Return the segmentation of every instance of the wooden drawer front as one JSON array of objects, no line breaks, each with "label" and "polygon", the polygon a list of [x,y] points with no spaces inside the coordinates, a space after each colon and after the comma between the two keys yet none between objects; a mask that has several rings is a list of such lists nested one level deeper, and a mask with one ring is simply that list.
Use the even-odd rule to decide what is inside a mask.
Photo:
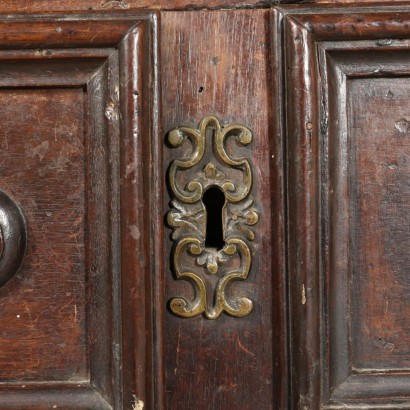
[{"label": "wooden drawer front", "polygon": [[285,58],[287,93],[289,182],[291,325],[293,337],[294,404],[300,406],[335,408],[368,406],[374,408],[408,408],[410,401],[410,339],[409,304],[410,300],[408,270],[410,265],[409,194],[410,82],[410,58],[407,26],[410,20],[410,14],[406,10],[385,8],[381,11],[332,9],[326,10],[320,15],[313,10],[291,11],[284,19],[284,39],[287,49]]},{"label": "wooden drawer front", "polygon": [[[42,408],[93,409],[130,408],[137,393],[134,383],[134,348],[142,348],[138,345],[122,349],[121,279],[126,286],[122,295],[129,305],[135,296],[129,297],[129,284],[140,272],[124,245],[122,262],[127,268],[128,277],[121,278],[120,241],[124,240],[136,247],[135,240],[127,230],[121,233],[120,224],[136,224],[135,214],[128,213],[127,203],[142,201],[131,187],[130,177],[138,179],[138,155],[134,143],[144,129],[136,114],[149,116],[149,87],[152,79],[149,56],[151,29],[150,16],[105,16],[103,15],[14,17],[0,21],[0,163],[1,187],[21,208],[27,223],[27,251],[19,272],[0,289],[0,408],[38,409]],[[134,321],[128,308],[123,319],[128,323],[124,337],[132,338]],[[122,389],[120,373],[123,359],[124,365],[126,389]],[[145,390],[141,387],[138,393],[145,401]],[[120,198],[120,182],[126,193]]]}]

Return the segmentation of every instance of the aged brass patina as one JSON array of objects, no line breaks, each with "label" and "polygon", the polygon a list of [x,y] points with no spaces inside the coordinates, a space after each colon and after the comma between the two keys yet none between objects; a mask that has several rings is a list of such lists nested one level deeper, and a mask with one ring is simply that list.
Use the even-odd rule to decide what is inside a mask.
[{"label": "aged brass patina", "polygon": [[[234,301],[227,296],[227,285],[234,280],[245,280],[248,276],[252,259],[252,253],[248,242],[254,240],[255,236],[252,226],[257,223],[259,218],[250,194],[252,186],[252,170],[247,158],[234,158],[227,153],[229,137],[235,137],[238,146],[247,146],[252,140],[252,133],[250,129],[242,125],[231,124],[223,127],[215,116],[207,116],[199,123],[199,129],[184,127],[175,128],[168,133],[168,142],[174,148],[178,147],[185,148],[184,143],[188,140],[192,146],[192,151],[171,162],[168,175],[171,194],[173,198],[167,218],[168,223],[173,229],[172,237],[174,244],[172,259],[173,269],[177,279],[184,279],[191,282],[195,290],[195,296],[192,302],[183,297],[175,297],[170,302],[171,311],[182,317],[192,317],[203,313],[208,319],[217,319],[223,311],[233,316],[242,317],[249,314],[253,307],[253,303],[248,297],[238,297]],[[204,245],[209,243],[207,228],[207,211],[203,201],[204,193],[213,186],[223,192],[225,200],[222,210],[222,229],[221,248]]]}]

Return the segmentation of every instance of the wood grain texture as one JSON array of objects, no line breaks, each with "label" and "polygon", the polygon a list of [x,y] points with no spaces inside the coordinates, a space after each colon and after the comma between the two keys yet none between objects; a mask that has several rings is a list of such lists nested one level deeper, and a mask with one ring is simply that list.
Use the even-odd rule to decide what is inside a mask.
[{"label": "wood grain texture", "polygon": [[[3,126],[1,136],[1,161],[2,187],[18,200],[27,217],[29,242],[24,265],[15,280],[1,290],[2,316],[0,326],[2,334],[0,361],[1,381],[59,380],[72,379],[80,381],[87,376],[85,320],[86,281],[83,267],[85,262],[84,237],[83,229],[85,213],[84,189],[83,112],[75,108],[84,104],[84,93],[82,89],[49,90],[39,89],[35,90],[2,90],[0,94],[0,115]],[[67,361],[58,360],[64,356],[71,359]],[[36,184],[31,182],[35,174]]]},{"label": "wood grain texture", "polygon": [[374,78],[353,80],[348,83],[348,115],[351,120],[349,131],[351,138],[350,159],[351,163],[352,229],[352,239],[355,245],[352,273],[353,288],[351,296],[352,300],[352,365],[357,371],[370,370],[398,370],[407,371],[410,367],[410,358],[408,351],[410,343],[409,309],[409,280],[407,275],[410,259],[406,250],[410,235],[407,208],[409,204],[409,185],[407,181],[410,171],[408,167],[409,132],[410,106],[408,102],[410,90],[407,78]]},{"label": "wood grain texture", "polygon": [[[143,405],[145,409],[406,409],[410,408],[410,372],[408,304],[408,158],[410,71],[408,30],[410,22],[408,3],[384,5],[303,4],[283,6],[251,0],[156,0],[54,0],[13,0],[0,4],[0,164],[1,186],[27,213],[29,243],[26,257],[20,273],[0,290],[0,409],[137,409]],[[205,115],[216,115],[224,124],[239,123],[251,128],[255,138],[246,152],[231,143],[229,149],[238,156],[249,156],[255,173],[252,194],[261,217],[256,229],[253,263],[248,279],[229,288],[230,295],[248,296],[256,304],[250,316],[238,319],[224,314],[213,322],[201,316],[185,320],[172,314],[166,303],[178,294],[193,299],[191,285],[175,280],[170,267],[171,241],[164,217],[169,208],[165,173],[171,161],[182,154],[165,146],[165,132],[183,124],[195,128]],[[194,11],[161,11],[159,24],[147,9],[203,9]]]},{"label": "wood grain texture", "polygon": [[152,16],[152,21],[140,25],[129,33],[120,44],[120,107],[121,113],[120,170],[121,258],[122,280],[122,355],[123,409],[135,407],[141,402],[147,409],[160,408],[160,396],[157,392],[161,387],[162,356],[160,334],[162,329],[161,310],[162,274],[160,266],[163,262],[156,254],[161,242],[163,226],[163,216],[158,207],[163,194],[162,180],[157,176],[161,169],[158,157],[161,151],[158,147],[163,143],[159,136],[158,91],[158,22],[156,16]]},{"label": "wood grain texture", "polygon": [[343,8],[328,8],[319,15],[317,8],[297,9],[284,7],[283,40],[287,47],[285,64],[287,96],[289,259],[290,318],[292,363],[292,408],[373,408],[388,409],[409,407],[408,372],[406,280],[402,270],[408,265],[407,254],[401,247],[406,242],[408,234],[405,211],[408,184],[402,178],[406,171],[406,143],[403,139],[393,142],[400,135],[407,135],[408,97],[407,78],[409,74],[407,27],[408,7],[394,10],[387,6],[382,9],[364,7],[347,13]]},{"label": "wood grain texture", "polygon": [[60,408],[74,410],[92,409],[107,410],[113,409],[102,396],[92,387],[88,385],[75,383],[71,385],[55,383],[42,383],[38,384],[33,384],[14,386],[9,386],[8,391],[2,391],[0,398],[0,407],[9,410],[42,409],[51,409]]},{"label": "wood grain texture", "polygon": [[[201,316],[184,320],[165,310],[165,347],[164,351],[165,371],[165,400],[167,408],[221,409],[226,408],[257,409],[286,408],[286,370],[284,366],[283,279],[282,224],[276,224],[282,215],[281,198],[272,196],[280,187],[281,170],[277,175],[282,160],[280,139],[276,133],[279,126],[272,118],[272,92],[270,86],[270,11],[252,11],[190,12],[180,13],[167,12],[162,14],[162,92],[163,128],[165,132],[181,125],[196,127],[204,115],[215,115],[224,123],[238,123],[250,127],[255,135],[248,156],[251,160],[254,172],[253,196],[261,216],[260,223],[256,227],[253,265],[247,281],[232,285],[230,292],[244,294],[254,301],[254,309],[250,315],[239,319],[224,315],[213,322]],[[193,297],[190,284],[175,281],[169,265],[171,246],[168,230],[165,237],[164,270],[165,294],[164,304],[176,295],[185,295],[189,300]],[[172,159],[182,154],[165,148],[164,155],[164,174]],[[232,144],[230,148],[239,156],[246,153]],[[163,214],[168,210],[168,196],[163,206]],[[176,45],[169,47],[170,39],[174,39]]]},{"label": "wood grain texture", "polygon": [[289,296],[288,304],[290,311],[289,321],[292,358],[291,377],[293,406],[298,409],[309,408],[319,408],[320,398],[320,325],[317,307],[310,301],[319,299],[319,285],[317,273],[318,263],[318,233],[315,228],[318,215],[318,188],[316,182],[318,178],[318,138],[313,136],[318,132],[317,94],[314,85],[316,70],[315,48],[311,34],[301,28],[289,18],[284,29],[284,42],[289,45],[285,50],[284,61],[286,96],[286,121],[288,197],[287,210],[288,218],[288,270]]},{"label": "wood grain texture", "polygon": [[[129,301],[135,292],[132,283],[149,276],[135,265],[134,255],[121,252],[120,241],[130,241],[125,234],[121,237],[121,228],[135,237],[135,225],[129,224],[136,197],[120,196],[120,183],[135,171],[138,161],[123,163],[123,152],[132,151],[135,138],[141,134],[136,125],[147,135],[156,128],[150,118],[153,107],[151,96],[156,80],[153,71],[153,32],[149,14],[105,17],[89,16],[49,16],[43,19],[13,18],[0,21],[0,35],[6,36],[4,29],[24,23],[25,29],[11,34],[9,46],[4,45],[0,54],[2,81],[0,85],[0,116],[3,126],[0,133],[2,186],[21,206],[27,219],[28,239],[27,255],[19,274],[0,290],[2,307],[0,329],[2,340],[0,374],[0,409],[33,409],[59,408],[70,409],[115,409],[130,408],[142,398],[150,401],[149,385],[139,383],[137,373],[147,362],[145,376],[152,370],[151,358],[145,347],[151,337],[149,320],[151,313],[144,304],[130,305]],[[123,318],[132,334],[144,327],[143,337],[135,341],[123,329]],[[128,71],[141,78],[135,88],[128,85]],[[69,38],[62,43],[58,27],[69,30]],[[141,294],[152,292],[150,280]],[[150,227],[139,220],[141,231]],[[134,105],[135,97],[139,96],[141,104]],[[51,48],[38,50],[45,43]],[[92,34],[97,25],[100,33]],[[144,180],[139,186],[149,187]]]},{"label": "wood grain texture", "polygon": [[[194,10],[232,8],[232,9],[245,8],[268,8],[273,7],[278,4],[305,3],[328,3],[337,4],[354,3],[358,0],[334,0],[330,2],[326,0],[222,0],[117,0],[9,0],[0,4],[0,13],[27,13],[62,12],[77,11],[88,12],[92,10],[100,11],[149,10]],[[375,3],[375,0],[362,0],[362,3]],[[391,4],[395,2],[399,3],[403,0],[390,0]],[[387,0],[377,0],[381,3]]]}]

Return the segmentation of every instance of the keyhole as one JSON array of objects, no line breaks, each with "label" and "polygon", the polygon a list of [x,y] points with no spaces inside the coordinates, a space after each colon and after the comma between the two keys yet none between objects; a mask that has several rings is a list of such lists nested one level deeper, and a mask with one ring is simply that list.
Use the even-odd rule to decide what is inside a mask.
[{"label": "keyhole", "polygon": [[205,246],[219,250],[223,248],[224,244],[223,223],[222,213],[225,202],[225,196],[222,190],[216,186],[212,186],[206,190],[203,196],[203,201],[206,211],[206,227]]}]

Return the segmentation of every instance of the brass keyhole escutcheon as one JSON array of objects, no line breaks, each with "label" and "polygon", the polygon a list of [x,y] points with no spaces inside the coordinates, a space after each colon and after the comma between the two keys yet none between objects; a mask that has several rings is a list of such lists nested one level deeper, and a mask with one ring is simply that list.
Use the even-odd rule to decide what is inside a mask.
[{"label": "brass keyhole escutcheon", "polygon": [[[238,158],[229,154],[226,148],[228,139],[232,137],[239,146],[246,147],[251,143],[253,137],[250,129],[242,125],[232,124],[223,126],[215,116],[207,116],[200,123],[198,129],[187,127],[178,127],[168,132],[168,142],[174,149],[187,144],[192,144],[192,150],[182,150],[190,153],[172,161],[169,168],[168,179],[172,198],[170,211],[167,216],[168,223],[173,229],[172,238],[174,242],[172,261],[172,267],[177,279],[183,279],[189,281],[195,289],[195,296],[192,302],[183,297],[175,297],[169,302],[172,312],[182,317],[191,317],[201,314],[210,319],[216,319],[224,312],[237,317],[242,317],[252,312],[253,302],[246,297],[229,298],[227,288],[234,281],[247,279],[251,267],[252,255],[250,244],[255,238],[254,226],[259,218],[251,193],[252,185],[252,168],[247,158]],[[206,284],[207,276],[216,278],[212,292]]]}]

